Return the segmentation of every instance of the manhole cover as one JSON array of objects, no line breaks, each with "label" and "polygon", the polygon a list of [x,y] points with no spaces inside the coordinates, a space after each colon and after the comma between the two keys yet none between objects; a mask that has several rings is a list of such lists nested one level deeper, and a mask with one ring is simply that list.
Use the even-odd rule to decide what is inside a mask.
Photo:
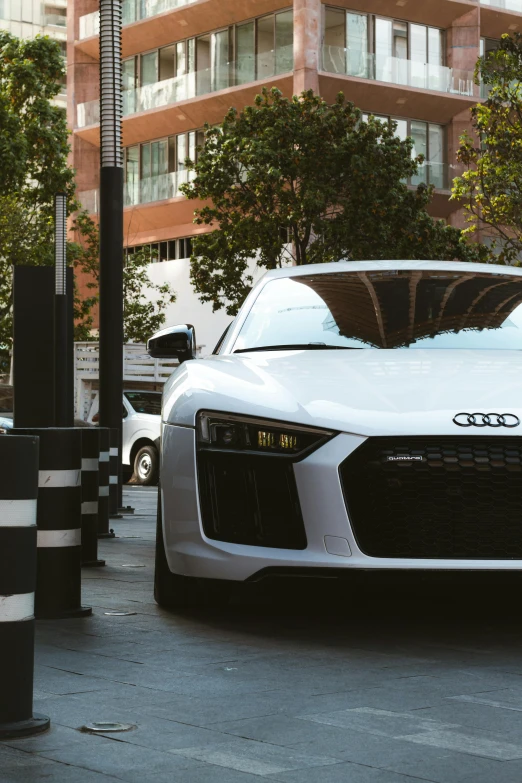
[{"label": "manhole cover", "polygon": [[116,722],[104,721],[99,722],[93,722],[85,725],[80,728],[81,731],[94,733],[101,732],[107,733],[128,731],[136,728],[136,725]]},{"label": "manhole cover", "polygon": [[137,613],[133,611],[111,611],[107,612],[104,612],[105,615],[110,616],[127,616],[136,615]]}]

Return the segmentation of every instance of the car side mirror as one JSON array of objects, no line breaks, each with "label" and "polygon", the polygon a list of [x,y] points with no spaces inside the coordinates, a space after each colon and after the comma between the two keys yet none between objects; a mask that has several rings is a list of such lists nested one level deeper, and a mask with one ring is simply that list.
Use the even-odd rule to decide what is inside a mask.
[{"label": "car side mirror", "polygon": [[195,331],[193,326],[189,324],[185,324],[166,328],[154,334],[147,342],[147,353],[153,358],[157,358],[170,359],[175,358],[179,360],[180,364],[185,361],[196,358],[196,344]]}]

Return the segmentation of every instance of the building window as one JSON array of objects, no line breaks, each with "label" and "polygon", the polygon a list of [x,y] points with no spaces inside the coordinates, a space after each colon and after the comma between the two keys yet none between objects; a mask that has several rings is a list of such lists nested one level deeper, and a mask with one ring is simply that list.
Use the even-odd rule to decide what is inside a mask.
[{"label": "building window", "polygon": [[379,16],[326,7],[324,17],[323,68],[329,72],[428,89],[451,90],[451,85],[447,84],[449,69],[444,69],[444,32],[437,28]]},{"label": "building window", "polygon": [[[441,125],[410,119],[373,115],[377,119],[388,123],[392,121],[396,122],[396,134],[402,141],[408,137],[412,138],[414,143],[412,157],[422,154],[425,162],[419,166],[418,173],[408,180],[408,184],[416,186],[422,183],[433,185],[436,189],[443,189],[447,187],[447,183],[445,159],[445,129]],[[363,113],[363,120],[368,121],[368,115]]]},{"label": "building window", "polygon": [[186,168],[186,158],[196,161],[198,156],[198,148],[204,145],[204,130],[198,130],[172,136],[162,139],[131,146],[124,149],[125,206],[129,206],[172,198],[182,195],[179,186],[188,181],[192,173]]},{"label": "building window", "polygon": [[126,255],[131,255],[139,251],[143,251],[150,257],[151,263],[187,259],[192,255],[192,237],[184,237],[160,242],[130,247],[125,249]]},{"label": "building window", "polygon": [[156,106],[254,81],[291,71],[293,67],[293,10],[286,10],[171,44],[153,51],[134,56],[123,61],[123,91],[129,95],[124,95],[124,115],[150,108],[146,95],[135,96],[135,88],[153,85],[170,80],[171,84],[164,86],[162,96],[156,96]]}]

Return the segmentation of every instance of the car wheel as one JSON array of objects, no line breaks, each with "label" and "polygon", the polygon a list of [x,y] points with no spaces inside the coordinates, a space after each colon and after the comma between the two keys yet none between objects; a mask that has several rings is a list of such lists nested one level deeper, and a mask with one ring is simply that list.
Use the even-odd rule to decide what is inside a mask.
[{"label": "car wheel", "polygon": [[146,485],[152,485],[157,483],[158,479],[159,460],[156,448],[152,445],[148,445],[139,449],[134,460],[134,476],[137,484]]},{"label": "car wheel", "polygon": [[230,594],[230,584],[224,580],[202,579],[175,574],[170,571],[166,557],[163,536],[160,491],[158,487],[158,502],[156,540],[154,595],[155,601],[160,607],[172,611],[181,611],[190,609],[223,607],[227,605]]}]

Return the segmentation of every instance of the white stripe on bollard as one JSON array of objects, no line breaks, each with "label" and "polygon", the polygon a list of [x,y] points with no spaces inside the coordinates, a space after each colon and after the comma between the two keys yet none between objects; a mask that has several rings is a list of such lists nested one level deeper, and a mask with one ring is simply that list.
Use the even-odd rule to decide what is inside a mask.
[{"label": "white stripe on bollard", "polygon": [[99,460],[96,458],[82,458],[82,471],[98,471],[99,467]]},{"label": "white stripe on bollard", "polygon": [[111,485],[118,484],[118,476],[110,476],[109,479],[109,484]]},{"label": "white stripe on bollard", "polygon": [[81,505],[81,514],[94,514],[98,513],[98,501],[83,501]]},{"label": "white stripe on bollard", "polygon": [[105,452],[100,452],[99,462],[109,462],[110,454],[108,451],[103,451]]},{"label": "white stripe on bollard", "polygon": [[55,488],[76,487],[81,485],[81,470],[40,470],[38,484],[39,488]]},{"label": "white stripe on bollard", "polygon": [[99,489],[99,497],[105,497],[109,496],[109,486],[100,486]]},{"label": "white stripe on bollard", "polygon": [[118,456],[118,448],[116,447],[110,447],[110,452],[109,452],[112,457]]},{"label": "white stripe on bollard", "polygon": [[81,527],[80,529],[62,530],[37,530],[37,544],[38,548],[53,548],[62,547],[81,546]]},{"label": "white stripe on bollard", "polygon": [[11,499],[7,500],[0,500],[0,527],[23,527],[36,525],[36,515],[37,503],[36,499]]},{"label": "white stripe on bollard", "polygon": [[4,596],[0,596],[0,622],[18,622],[32,619],[34,615],[34,592],[18,594]]}]

